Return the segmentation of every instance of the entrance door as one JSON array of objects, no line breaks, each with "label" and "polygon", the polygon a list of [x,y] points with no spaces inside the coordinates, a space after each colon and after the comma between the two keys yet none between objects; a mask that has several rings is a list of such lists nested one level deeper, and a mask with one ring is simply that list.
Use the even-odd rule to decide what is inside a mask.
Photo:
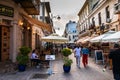
[{"label": "entrance door", "polygon": [[9,59],[9,53],[10,39],[10,31],[9,27],[4,26],[0,26],[0,61],[5,61]]}]

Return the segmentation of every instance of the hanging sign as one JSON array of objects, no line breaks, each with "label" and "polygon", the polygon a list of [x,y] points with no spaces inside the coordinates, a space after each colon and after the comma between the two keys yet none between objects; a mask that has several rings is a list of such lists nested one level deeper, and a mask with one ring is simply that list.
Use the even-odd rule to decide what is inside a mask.
[{"label": "hanging sign", "polygon": [[11,17],[15,16],[14,15],[14,9],[11,7],[10,7],[3,5],[0,4],[0,15]]}]

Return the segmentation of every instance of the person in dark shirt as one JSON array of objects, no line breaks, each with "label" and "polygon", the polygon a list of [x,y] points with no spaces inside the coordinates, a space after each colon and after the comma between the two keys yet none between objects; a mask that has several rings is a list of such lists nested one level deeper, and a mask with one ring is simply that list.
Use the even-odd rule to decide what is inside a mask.
[{"label": "person in dark shirt", "polygon": [[116,80],[120,80],[120,49],[119,44],[114,44],[114,50],[111,51],[109,55],[109,59],[112,59],[112,66],[114,67],[112,67],[114,79]]}]

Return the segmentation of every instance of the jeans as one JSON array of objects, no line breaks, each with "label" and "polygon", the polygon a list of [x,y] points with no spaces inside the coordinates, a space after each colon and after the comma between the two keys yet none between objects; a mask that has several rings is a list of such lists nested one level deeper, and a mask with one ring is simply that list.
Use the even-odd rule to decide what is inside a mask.
[{"label": "jeans", "polygon": [[76,56],[76,62],[78,67],[80,67],[80,56]]},{"label": "jeans", "polygon": [[120,80],[120,74],[113,73],[114,75],[114,79],[116,80]]}]

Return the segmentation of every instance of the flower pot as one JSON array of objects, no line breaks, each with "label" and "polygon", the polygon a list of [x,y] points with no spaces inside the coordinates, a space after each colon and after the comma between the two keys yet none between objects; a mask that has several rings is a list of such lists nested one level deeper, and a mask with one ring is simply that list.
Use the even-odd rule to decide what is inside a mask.
[{"label": "flower pot", "polygon": [[63,64],[63,69],[65,73],[69,73],[71,69],[71,66],[64,66]]},{"label": "flower pot", "polygon": [[22,72],[26,70],[26,65],[18,65],[18,69],[21,73]]}]

